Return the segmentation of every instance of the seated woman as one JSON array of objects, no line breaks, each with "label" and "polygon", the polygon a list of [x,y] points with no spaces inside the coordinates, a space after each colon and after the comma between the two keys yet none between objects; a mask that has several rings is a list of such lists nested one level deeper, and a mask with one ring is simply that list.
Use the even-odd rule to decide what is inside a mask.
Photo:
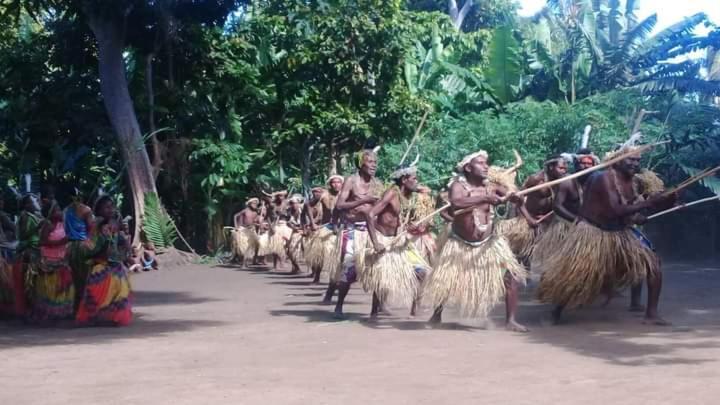
[{"label": "seated woman", "polygon": [[126,256],[127,243],[119,234],[119,225],[114,218],[115,214],[114,205],[110,197],[106,196],[99,199],[95,207],[95,213],[100,221],[97,228],[96,243],[99,252],[93,259],[93,264],[87,278],[85,287],[76,317],[76,322],[80,325],[103,325],[126,326],[132,321],[131,298],[131,290],[128,275],[124,263]]},{"label": "seated woman", "polygon": [[46,219],[41,223],[40,238],[40,253],[41,257],[37,275],[35,277],[33,285],[30,317],[32,321],[39,322],[55,321],[73,318],[74,288],[71,269],[68,264],[66,256],[68,238],[65,233],[62,210],[55,202],[49,207],[44,208],[43,214]]}]

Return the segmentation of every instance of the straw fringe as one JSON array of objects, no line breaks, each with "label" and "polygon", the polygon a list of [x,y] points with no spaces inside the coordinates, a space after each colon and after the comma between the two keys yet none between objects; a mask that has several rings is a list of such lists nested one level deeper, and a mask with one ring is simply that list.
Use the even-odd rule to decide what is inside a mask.
[{"label": "straw fringe", "polygon": [[233,251],[237,256],[244,257],[250,257],[254,256],[256,248],[258,247],[258,235],[252,227],[240,227],[232,230],[233,240]]},{"label": "straw fringe", "polygon": [[298,262],[302,259],[303,253],[303,236],[301,232],[294,232],[291,236],[287,244],[287,253],[288,257]]},{"label": "straw fringe", "polygon": [[527,276],[527,272],[515,257],[504,237],[497,235],[491,235],[481,246],[471,246],[452,235],[445,243],[439,255],[437,267],[429,276],[424,289],[424,296],[430,300],[434,308],[443,305],[458,305],[461,316],[472,318],[486,317],[493,306],[504,298],[506,291],[504,277],[507,271],[515,279],[524,284]]},{"label": "straw fringe", "polygon": [[548,268],[543,265],[548,257],[556,251],[566,239],[568,235],[574,228],[575,224],[566,220],[559,216],[555,215],[549,225],[537,238],[531,256],[531,271],[542,273]]},{"label": "straw fringe", "polygon": [[637,187],[637,191],[639,195],[648,196],[658,194],[665,191],[665,185],[662,179],[654,172],[648,169],[644,169],[634,176],[634,181]]},{"label": "straw fringe", "polygon": [[[369,244],[368,232],[364,230],[355,229],[350,231],[344,229],[343,233],[354,232],[353,239],[353,258],[357,280],[361,279],[363,273],[365,268],[365,251]],[[338,261],[334,269],[334,273],[333,280],[338,281],[340,280],[346,267],[347,259],[339,256],[343,253],[339,251],[338,256]],[[339,234],[339,238],[343,236]]]},{"label": "straw fringe", "polygon": [[515,182],[516,176],[516,172],[507,173],[506,169],[500,167],[494,166],[490,166],[488,174],[488,180],[492,183],[505,187],[509,191],[517,191],[517,187]]},{"label": "straw fringe", "polygon": [[423,268],[425,272],[429,271],[429,266],[414,249],[413,243],[408,239],[402,236],[398,241],[393,237],[388,237],[378,233],[377,238],[387,248],[382,254],[368,253],[366,257],[366,267],[360,279],[366,292],[375,292],[381,301],[388,304],[409,307],[418,296],[420,281],[416,272],[416,268]]},{"label": "straw fringe", "polygon": [[273,226],[272,234],[269,238],[268,254],[272,254],[277,255],[280,259],[284,259],[287,255],[287,248],[288,242],[292,234],[292,229],[284,223],[279,223]]},{"label": "straw fringe", "polygon": [[311,268],[315,269],[319,269],[323,268],[325,260],[331,257],[333,246],[336,242],[333,231],[324,227],[319,228],[310,235],[305,242],[304,249],[304,255],[306,264]]},{"label": "straw fringe", "polygon": [[513,253],[522,260],[529,258],[532,254],[535,238],[535,231],[530,227],[525,218],[521,216],[518,216],[513,218],[496,222],[495,227],[495,233],[505,237]]},{"label": "straw fringe", "polygon": [[272,254],[270,246],[270,236],[269,232],[264,232],[258,236],[258,254],[257,252],[258,257],[266,256]]},{"label": "straw fringe", "polygon": [[645,279],[648,273],[656,270],[659,265],[657,256],[639,242],[630,229],[614,232],[604,231],[585,222],[579,222],[567,236],[564,243],[559,246],[546,258],[544,265],[548,270],[542,277],[538,290],[538,296],[541,302],[565,305],[568,309],[592,303],[599,295],[637,283]]}]

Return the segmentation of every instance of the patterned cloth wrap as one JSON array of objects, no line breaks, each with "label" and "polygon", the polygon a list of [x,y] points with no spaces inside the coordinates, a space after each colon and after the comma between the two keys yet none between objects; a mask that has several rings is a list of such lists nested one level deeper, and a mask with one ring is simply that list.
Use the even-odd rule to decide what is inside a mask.
[{"label": "patterned cloth wrap", "polygon": [[364,248],[367,241],[367,224],[364,222],[358,222],[356,223],[347,223],[342,231],[341,254],[342,259],[339,277],[337,281],[352,284],[358,280],[358,273],[362,271],[362,267],[364,256]]}]

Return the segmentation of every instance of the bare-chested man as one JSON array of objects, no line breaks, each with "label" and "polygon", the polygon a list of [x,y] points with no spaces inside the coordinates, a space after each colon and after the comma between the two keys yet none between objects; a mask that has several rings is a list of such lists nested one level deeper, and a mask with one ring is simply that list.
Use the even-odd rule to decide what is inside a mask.
[{"label": "bare-chested man", "polygon": [[332,216],[332,209],[328,203],[329,198],[325,196],[329,194],[323,187],[316,187],[311,190],[313,196],[308,203],[303,206],[303,223],[307,234],[305,248],[305,261],[311,271],[311,276],[313,279],[313,284],[318,284],[320,279],[325,253],[325,241],[331,242],[332,230],[325,227],[331,224]]},{"label": "bare-chested man", "polygon": [[430,267],[417,250],[409,234],[397,237],[399,231],[406,230],[410,232],[418,230],[418,225],[411,223],[416,206],[415,193],[420,191],[414,166],[398,168],[391,176],[395,185],[386,191],[381,198],[368,213],[368,232],[375,251],[366,260],[368,261],[363,279],[365,289],[374,293],[370,317],[374,320],[382,308],[382,304],[391,296],[401,303],[411,305],[411,317],[415,314],[420,285]]},{"label": "bare-chested man", "polygon": [[430,323],[440,323],[443,305],[454,304],[458,306],[463,317],[486,317],[493,305],[504,297],[506,305],[506,328],[513,331],[528,331],[515,318],[518,305],[518,282],[524,282],[527,273],[517,261],[506,240],[493,232],[493,207],[509,200],[517,204],[523,202],[501,186],[488,181],[488,154],[483,150],[465,157],[456,167],[457,176],[452,181],[449,192],[449,201],[453,212],[451,233],[438,256],[436,267],[430,275],[425,289],[436,309]]},{"label": "bare-chested man", "polygon": [[304,203],[304,198],[298,194],[294,194],[288,201],[288,205],[287,214],[288,218],[287,223],[288,227],[292,230],[290,237],[287,242],[287,255],[291,262],[291,274],[296,274],[300,272],[299,262],[302,254],[302,242],[304,230],[302,222],[302,215]]},{"label": "bare-chested man", "polygon": [[381,182],[374,177],[377,167],[377,156],[373,150],[365,150],[358,155],[357,164],[358,172],[346,179],[337,200],[335,208],[342,211],[338,235],[341,242],[340,257],[341,263],[335,278],[337,282],[338,294],[338,301],[335,308],[335,317],[340,319],[344,318],[343,305],[352,283],[357,281],[358,273],[363,271],[364,263],[364,251],[367,245],[367,232],[366,217],[372,206],[379,198],[383,186]]},{"label": "bare-chested man", "polygon": [[649,292],[645,317],[647,322],[664,325],[668,323],[660,318],[657,312],[662,279],[658,257],[639,240],[631,228],[633,224],[645,222],[642,211],[675,202],[675,195],[652,197],[648,200],[637,202],[633,184],[633,177],[640,169],[640,155],[633,155],[615,164],[609,169],[589,175],[585,187],[585,197],[579,210],[579,222],[567,236],[565,240],[546,261],[548,272],[544,275],[539,288],[539,296],[542,301],[555,304],[553,319],[558,322],[564,309],[592,303],[601,294],[609,294],[616,289],[628,286],[646,278]]},{"label": "bare-chested man", "polygon": [[[530,176],[525,182],[522,188],[525,189],[566,176],[567,170],[567,164],[565,160],[562,156],[553,156],[545,162],[543,171]],[[544,217],[553,210],[554,198],[554,188],[547,188],[528,194],[525,203],[525,205],[530,215],[537,220]]]},{"label": "bare-chested man", "polygon": [[260,217],[259,212],[259,198],[251,198],[245,203],[246,207],[234,215],[234,232],[235,258],[245,267],[246,261],[251,255],[255,258],[257,254],[257,232],[256,228],[259,223]]},{"label": "bare-chested man", "polygon": [[[542,273],[546,270],[544,263],[548,256],[553,254],[558,245],[560,245],[572,230],[584,198],[583,186],[589,175],[569,180],[553,187],[554,197],[552,202],[554,215],[548,222],[546,229],[539,235],[532,252],[531,263],[532,270]],[[588,150],[588,154],[579,154],[575,156],[575,167],[576,171],[584,170],[596,165],[596,159]]]}]

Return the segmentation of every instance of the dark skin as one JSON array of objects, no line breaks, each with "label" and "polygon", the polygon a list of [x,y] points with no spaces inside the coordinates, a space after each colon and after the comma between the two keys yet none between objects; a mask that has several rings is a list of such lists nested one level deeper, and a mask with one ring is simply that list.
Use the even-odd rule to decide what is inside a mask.
[{"label": "dark skin", "polygon": [[[394,189],[390,189],[385,192],[380,200],[372,207],[367,216],[369,237],[377,254],[384,252],[386,248],[378,241],[377,236],[378,232],[385,236],[390,237],[397,235],[397,231],[401,223],[401,207],[400,194]],[[418,184],[417,177],[415,174],[402,177],[399,186],[399,192],[407,199],[411,198],[412,194],[418,191]],[[381,301],[374,291],[370,317],[372,321],[377,318],[378,314],[382,308]],[[417,299],[413,301],[411,309],[411,316],[414,316],[416,311]],[[408,229],[410,231],[417,228],[415,225],[409,224]]]},{"label": "dark skin", "polygon": [[[303,219],[309,219],[310,221],[306,226],[308,232],[314,232],[317,230],[317,226],[328,223],[332,220],[332,209],[322,203],[328,193],[321,189],[315,189],[313,192],[313,199],[303,208]],[[311,270],[312,284],[319,284],[322,267],[320,266],[314,266]]]},{"label": "dark skin", "polygon": [[[636,202],[635,193],[633,187],[633,176],[640,171],[640,156],[634,155],[621,161],[608,170],[597,174],[589,178],[586,185],[586,192],[583,204],[579,212],[579,216],[588,220],[593,223],[603,227],[622,227],[645,221],[642,211],[672,202],[676,199],[676,195],[662,196],[655,196],[648,199]],[[645,322],[664,326],[670,324],[658,315],[658,308],[659,298],[662,286],[662,275],[659,264],[649,272],[647,277],[648,291],[647,308],[645,314]],[[564,306],[561,302],[553,312],[553,318],[555,322],[559,322]]]},{"label": "dark skin", "polygon": [[[300,218],[303,208],[303,204],[297,201],[293,201],[289,203],[288,214],[293,218]],[[295,274],[299,272],[300,268],[296,258],[289,256],[292,266],[291,274]],[[287,225],[295,232],[302,232],[303,228],[301,224],[290,221]]]},{"label": "dark skin", "polygon": [[[464,167],[464,172],[469,188],[457,182],[452,183],[449,192],[449,201],[454,212],[467,208],[476,207],[480,212],[480,225],[488,225],[483,229],[476,227],[473,211],[454,215],[452,222],[453,231],[462,238],[468,241],[482,241],[492,234],[491,207],[510,201],[517,205],[521,204],[522,200],[502,187],[495,185],[487,186],[485,185],[488,174],[489,166],[487,159],[479,155]],[[516,315],[519,299],[517,282],[507,273],[505,279],[506,295],[505,299],[506,307],[506,329],[518,332],[527,332],[527,328],[516,321]],[[431,323],[441,322],[442,306],[435,310]]]},{"label": "dark skin", "polygon": [[[344,182],[338,178],[333,178],[329,183],[329,192],[326,196],[323,203],[330,207],[331,211],[331,223],[336,226],[339,223],[341,210],[336,209],[336,202],[339,194],[342,190]],[[332,297],[337,287],[336,283],[330,280],[323,299],[322,304],[330,306]],[[335,232],[338,230],[335,227]]]},{"label": "dark skin", "polygon": [[244,209],[237,213],[234,217],[234,224],[236,228],[248,226],[252,226],[257,225],[259,217],[258,208],[258,202],[253,201]]},{"label": "dark skin", "polygon": [[[377,200],[374,187],[380,186],[374,177],[377,169],[377,156],[373,153],[365,153],[363,157],[362,163],[357,173],[346,180],[336,202],[335,209],[343,211],[345,222],[349,223],[366,221],[367,215]],[[338,301],[335,308],[335,317],[340,319],[344,318],[343,309],[343,305],[350,288],[350,283],[344,282],[337,283],[338,293]],[[326,301],[328,296],[326,291]]]},{"label": "dark skin", "polygon": [[[562,183],[555,188],[556,194],[553,207],[555,214],[569,221],[574,222],[580,209],[582,187],[588,176],[583,177]],[[583,157],[576,162],[575,167],[578,172],[594,166],[594,160],[589,157]]]},{"label": "dark skin", "polygon": [[[256,201],[252,201],[246,208],[237,213],[234,217],[234,224],[235,228],[245,227],[250,226],[255,226],[259,224],[261,218],[258,212],[258,204]],[[245,266],[245,261],[247,258],[240,257],[239,259],[241,264]]]},{"label": "dark skin", "polygon": [[[528,194],[526,199],[525,206],[531,217],[536,220],[544,216],[553,210],[552,190],[548,188]],[[551,163],[544,172],[540,172],[533,175],[528,178],[522,188],[525,189],[542,184],[546,181],[546,173],[549,180],[554,180],[565,176],[567,172],[567,166],[564,160],[560,159],[555,164]],[[532,227],[537,226],[536,221],[528,221]]]}]

